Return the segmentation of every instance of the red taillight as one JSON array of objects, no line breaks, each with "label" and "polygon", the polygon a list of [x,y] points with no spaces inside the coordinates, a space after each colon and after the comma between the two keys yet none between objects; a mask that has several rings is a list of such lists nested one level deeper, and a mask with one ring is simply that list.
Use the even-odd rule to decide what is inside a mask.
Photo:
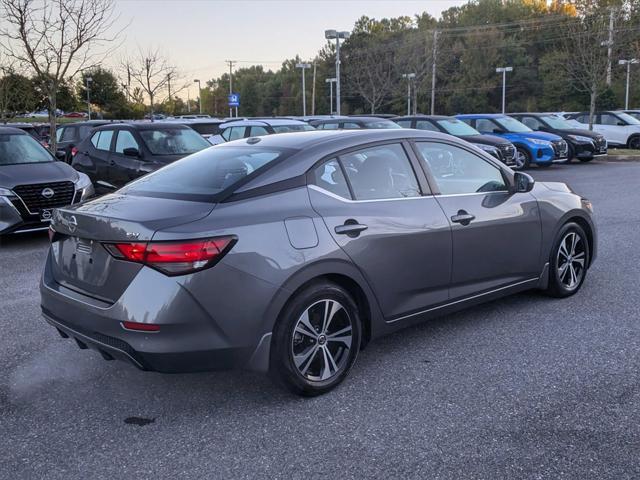
[{"label": "red taillight", "polygon": [[136,243],[124,243],[104,244],[108,251],[117,258],[147,265],[169,275],[181,275],[194,272],[214,265],[233,245],[236,239],[232,236],[183,241]]},{"label": "red taillight", "polygon": [[53,227],[49,226],[48,233],[49,238],[50,242],[53,242],[54,238],[56,234],[55,229],[54,231]]},{"label": "red taillight", "polygon": [[160,326],[159,325],[143,323],[125,321],[121,322],[123,327],[128,330],[140,331],[145,332],[156,332],[160,330]]},{"label": "red taillight", "polygon": [[78,153],[78,149],[76,147],[72,147],[71,151],[71,155],[74,156]]}]

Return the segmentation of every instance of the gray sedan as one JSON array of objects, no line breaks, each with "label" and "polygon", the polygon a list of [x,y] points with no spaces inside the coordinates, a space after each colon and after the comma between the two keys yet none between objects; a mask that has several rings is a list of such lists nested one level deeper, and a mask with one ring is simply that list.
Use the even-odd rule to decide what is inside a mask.
[{"label": "gray sedan", "polygon": [[372,339],[433,317],[527,289],[540,289],[557,298],[578,292],[595,257],[597,244],[591,204],[561,183],[535,183],[529,175],[514,171],[465,142],[433,131],[395,130],[319,131],[243,139],[198,152],[131,183],[114,193],[81,205],[56,210],[52,222],[52,242],[41,281],[42,313],[63,337],[73,337],[79,347],[97,349],[105,359],[123,359],[140,368],[164,372],[186,372],[239,366],[267,372],[297,394],[317,395],[332,389],[346,377],[362,348]]}]

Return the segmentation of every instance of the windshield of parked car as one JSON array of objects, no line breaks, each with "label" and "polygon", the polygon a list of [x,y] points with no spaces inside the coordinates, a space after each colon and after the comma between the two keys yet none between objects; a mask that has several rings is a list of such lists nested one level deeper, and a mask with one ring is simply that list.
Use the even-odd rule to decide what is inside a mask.
[{"label": "windshield of parked car", "polygon": [[478,131],[469,125],[459,120],[455,119],[445,119],[441,120],[437,120],[438,125],[440,125],[448,134],[456,136],[461,135],[468,136],[477,135],[481,135]]},{"label": "windshield of parked car", "polygon": [[0,165],[24,164],[50,162],[55,160],[39,142],[29,135],[25,134],[0,134]]},{"label": "windshield of parked car", "polygon": [[156,129],[144,129],[139,132],[149,151],[154,155],[185,155],[197,152],[211,146],[203,137],[193,130],[189,129],[165,128],[160,128]]},{"label": "windshield of parked car", "polygon": [[264,166],[281,158],[285,155],[285,151],[278,149],[251,147],[246,146],[234,147],[228,146],[211,148],[191,155],[158,170],[124,187],[120,192],[128,194],[190,200],[204,200],[234,185],[252,173]]},{"label": "windshield of parked car", "polygon": [[372,121],[370,122],[366,122],[363,124],[365,129],[398,129],[403,128],[394,122],[390,121]]},{"label": "windshield of parked car", "polygon": [[618,117],[626,122],[630,125],[640,125],[640,120],[639,120],[628,114],[623,112],[617,112],[616,114]]},{"label": "windshield of parked car", "polygon": [[546,116],[541,116],[541,120],[547,123],[551,128],[558,129],[575,129],[575,127],[565,119],[556,115],[550,115]]},{"label": "windshield of parked car", "polygon": [[292,124],[292,125],[277,125],[272,126],[275,133],[299,132],[304,131],[311,131],[316,129],[309,125]]},{"label": "windshield of parked car", "polygon": [[502,127],[509,132],[518,133],[531,132],[532,130],[528,127],[522,123],[515,119],[510,117],[502,117],[496,119],[497,123]]}]

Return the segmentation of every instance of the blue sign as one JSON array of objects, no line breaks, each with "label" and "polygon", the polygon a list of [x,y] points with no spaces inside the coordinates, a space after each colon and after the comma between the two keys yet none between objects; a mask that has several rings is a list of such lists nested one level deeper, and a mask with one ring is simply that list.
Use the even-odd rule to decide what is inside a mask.
[{"label": "blue sign", "polygon": [[240,104],[240,94],[236,93],[233,93],[228,95],[228,105],[231,107],[238,107]]}]

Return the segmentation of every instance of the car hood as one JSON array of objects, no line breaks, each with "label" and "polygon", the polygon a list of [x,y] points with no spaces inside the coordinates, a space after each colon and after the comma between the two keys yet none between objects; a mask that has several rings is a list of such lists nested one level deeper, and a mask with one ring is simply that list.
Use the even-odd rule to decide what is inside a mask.
[{"label": "car hood", "polygon": [[78,178],[78,173],[71,167],[65,163],[57,161],[7,165],[0,165],[0,187],[11,189],[18,185],[67,181],[75,182]]},{"label": "car hood", "polygon": [[558,129],[554,131],[561,135],[578,135],[585,136],[591,138],[601,137],[602,135],[600,133],[588,130],[582,129]]},{"label": "car hood", "polygon": [[559,136],[554,134],[542,132],[524,132],[520,133],[510,132],[505,134],[505,138],[511,138],[511,135],[515,139],[525,139],[530,138],[549,141],[557,141],[563,139]]},{"label": "car hood", "polygon": [[507,145],[511,143],[505,138],[500,137],[491,135],[482,134],[480,135],[465,135],[457,137],[460,138],[471,143],[476,143],[486,145],[494,146],[503,145]]}]

